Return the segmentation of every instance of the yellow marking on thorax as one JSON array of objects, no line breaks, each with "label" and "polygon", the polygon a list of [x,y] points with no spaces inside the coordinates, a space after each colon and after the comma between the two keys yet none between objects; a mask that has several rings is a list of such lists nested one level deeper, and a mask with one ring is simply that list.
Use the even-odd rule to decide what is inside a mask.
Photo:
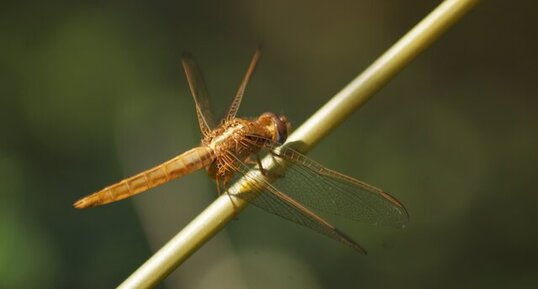
[{"label": "yellow marking on thorax", "polygon": [[240,131],[245,129],[245,125],[240,123],[236,124],[238,125],[232,126],[227,129],[221,134],[212,139],[210,143],[208,145],[212,150],[216,152],[218,147],[224,144],[227,142],[233,141],[233,137],[236,132]]}]

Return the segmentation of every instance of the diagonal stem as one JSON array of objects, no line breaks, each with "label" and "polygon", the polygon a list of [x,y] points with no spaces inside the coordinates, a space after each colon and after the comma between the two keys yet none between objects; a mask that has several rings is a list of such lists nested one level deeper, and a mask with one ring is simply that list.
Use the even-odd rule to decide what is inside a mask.
[{"label": "diagonal stem", "polygon": [[[479,0],[447,0],[442,3],[382,55],[361,74],[337,94],[288,137],[288,142],[300,142],[302,146],[295,149],[305,152],[310,149],[356,110],[362,106],[373,94],[381,88],[421,52],[429,46],[476,4]],[[122,283],[118,288],[150,288],[155,286],[182,263],[216,233],[241,210],[247,206],[247,201],[234,197],[233,205],[228,195],[223,195],[218,198]],[[230,188],[231,195],[248,189],[248,180],[241,179]]]}]

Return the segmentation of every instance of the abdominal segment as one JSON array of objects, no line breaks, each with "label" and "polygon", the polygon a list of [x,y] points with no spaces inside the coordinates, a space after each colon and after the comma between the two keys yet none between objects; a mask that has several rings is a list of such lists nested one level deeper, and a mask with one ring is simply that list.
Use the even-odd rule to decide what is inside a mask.
[{"label": "abdominal segment", "polygon": [[181,177],[194,171],[208,166],[214,160],[214,156],[213,152],[210,148],[201,146],[190,150],[178,156],[155,167],[145,171],[107,187],[93,194],[81,199],[73,205],[77,208],[84,208],[97,206],[121,200],[136,194],[140,193],[169,181],[173,179]]}]

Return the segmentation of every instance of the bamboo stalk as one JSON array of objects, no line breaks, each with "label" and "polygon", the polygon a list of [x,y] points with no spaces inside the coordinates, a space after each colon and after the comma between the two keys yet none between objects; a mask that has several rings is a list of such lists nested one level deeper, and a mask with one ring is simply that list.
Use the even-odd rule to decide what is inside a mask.
[{"label": "bamboo stalk", "polygon": [[[289,136],[287,143],[294,142],[301,142],[301,147],[296,148],[305,153],[359,108],[376,92],[381,88],[421,52],[429,46],[476,4],[479,0],[447,0],[442,3],[382,55],[363,72],[329,101]],[[168,275],[222,228],[229,221],[238,213],[247,206],[247,202],[240,198],[233,197],[233,206],[228,195],[224,194],[211,204],[121,284],[117,288],[150,288],[155,286]],[[248,189],[248,180],[242,178],[229,189],[232,195]]]}]

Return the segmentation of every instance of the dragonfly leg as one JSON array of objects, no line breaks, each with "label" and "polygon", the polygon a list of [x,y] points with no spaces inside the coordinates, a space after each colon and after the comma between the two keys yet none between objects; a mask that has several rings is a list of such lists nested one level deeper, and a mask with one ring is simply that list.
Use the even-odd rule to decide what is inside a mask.
[{"label": "dragonfly leg", "polygon": [[268,176],[268,171],[264,169],[260,158],[259,154],[256,154],[256,162],[260,171],[262,175],[267,176]]},{"label": "dragonfly leg", "polygon": [[[260,155],[258,154],[251,154],[251,155],[247,157],[244,161],[245,164],[253,165],[257,165],[259,167],[255,168],[252,168],[252,169],[260,171],[262,175],[267,177],[269,176],[269,172],[263,168],[261,161]],[[256,156],[255,157],[255,158],[252,157]]]},{"label": "dragonfly leg", "polygon": [[223,194],[222,189],[223,183],[220,178],[217,177],[216,179],[217,193],[217,197]]},{"label": "dragonfly leg", "polygon": [[270,150],[269,153],[272,157],[274,161],[278,163],[278,159],[277,157],[281,158],[282,160],[282,155],[281,155],[273,150]]},{"label": "dragonfly leg", "polygon": [[[257,164],[262,175],[266,177],[274,179],[281,178],[285,176],[284,174],[279,174],[274,172],[270,172],[263,167],[262,164],[261,159],[259,154],[256,154],[256,164]],[[276,153],[272,152],[271,153],[274,159],[274,156],[278,156]],[[274,161],[278,163],[276,160]]]},{"label": "dragonfly leg", "polygon": [[[252,169],[260,171],[262,175],[268,177],[272,176],[274,175],[270,175],[268,171],[263,168],[259,154],[253,154],[249,156],[244,160],[245,165],[246,164],[253,165],[257,165],[257,167],[253,168]],[[275,175],[275,177],[279,177],[277,176]]]},{"label": "dragonfly leg", "polygon": [[[228,191],[226,181],[220,178],[217,178],[216,183],[217,181],[217,188],[218,194],[219,196],[223,194],[224,193],[227,195],[232,205],[234,210],[234,214],[233,218],[234,220],[238,220],[237,213],[237,209],[232,197]],[[224,191],[221,190],[224,189]]]}]

